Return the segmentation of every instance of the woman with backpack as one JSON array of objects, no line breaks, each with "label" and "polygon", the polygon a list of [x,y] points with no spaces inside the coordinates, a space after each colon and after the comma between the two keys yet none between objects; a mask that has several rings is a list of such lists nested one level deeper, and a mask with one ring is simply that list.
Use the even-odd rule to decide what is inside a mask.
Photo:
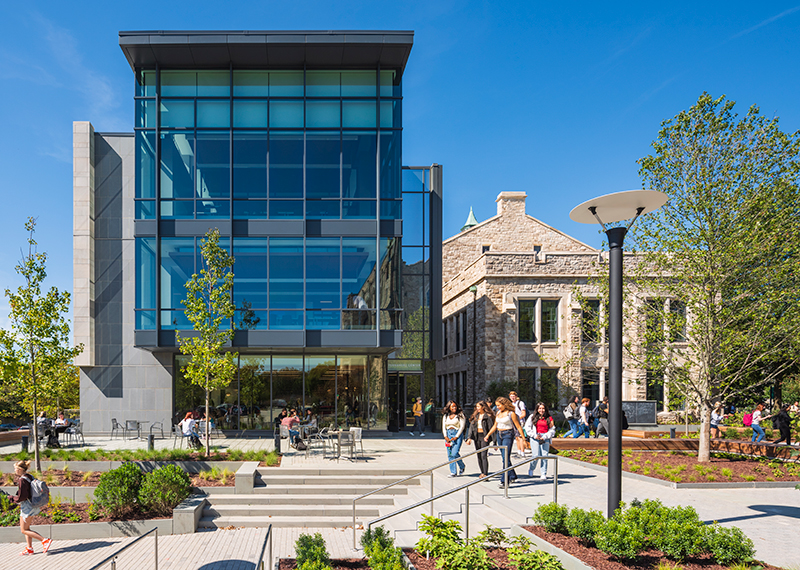
[{"label": "woman with backpack", "polygon": [[30,463],[29,461],[20,461],[15,464],[15,473],[18,477],[18,490],[16,495],[10,497],[13,502],[19,504],[20,508],[20,529],[26,540],[27,546],[25,550],[19,555],[30,555],[34,554],[32,542],[34,538],[42,543],[43,552],[47,553],[52,543],[52,539],[46,539],[36,532],[30,529],[30,518],[39,513],[41,507],[34,506],[32,499],[34,499],[32,485],[34,479],[31,475],[27,473]]},{"label": "woman with backpack", "polygon": [[758,443],[765,439],[765,433],[760,424],[762,418],[763,404],[759,403],[753,411],[751,417],[751,427],[753,431],[751,442]]},{"label": "woman with backpack", "polygon": [[562,436],[566,438],[573,436],[573,438],[577,438],[579,434],[578,424],[579,420],[578,419],[579,399],[577,395],[574,395],[570,400],[567,406],[563,411],[563,413],[570,427],[570,430]]},{"label": "woman with backpack", "polygon": [[[543,457],[549,454],[550,443],[555,433],[555,426],[553,420],[547,407],[543,402],[539,402],[536,406],[534,413],[530,415],[524,426],[525,431],[529,436],[533,457]],[[546,479],[547,469],[547,459],[541,459],[540,479]],[[530,463],[528,475],[532,478],[534,474],[534,470],[539,460],[537,459]]]}]

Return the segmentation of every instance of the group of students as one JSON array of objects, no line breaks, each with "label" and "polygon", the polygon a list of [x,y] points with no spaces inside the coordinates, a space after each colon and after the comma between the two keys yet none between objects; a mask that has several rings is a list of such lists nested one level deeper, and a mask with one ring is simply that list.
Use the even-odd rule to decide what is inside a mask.
[{"label": "group of students", "polygon": [[[543,457],[549,454],[550,441],[555,436],[555,425],[546,404],[539,402],[532,413],[528,414],[524,404],[513,391],[508,398],[500,397],[495,400],[494,407],[490,401],[480,401],[475,404],[475,408],[468,421],[457,401],[450,400],[443,410],[442,432],[445,439],[448,460],[453,461],[450,465],[451,477],[458,477],[464,473],[466,466],[460,459],[460,450],[463,443],[470,445],[474,443],[477,451],[493,443],[502,448],[503,469],[511,467],[514,442],[518,443],[519,451],[516,455],[525,455],[528,440],[533,457]],[[487,451],[476,455],[481,478],[487,478],[489,474]],[[500,475],[500,487],[504,487],[518,478],[514,469]],[[540,479],[547,479],[547,460],[541,459]],[[533,477],[538,458],[530,463],[528,475]]]},{"label": "group of students", "polygon": [[[608,416],[609,412],[609,399],[606,395],[594,408],[590,410],[591,399],[587,398],[580,399],[573,395],[563,413],[570,427],[563,437],[569,437],[578,438],[582,436],[589,438],[592,431],[595,433],[594,437],[598,438],[603,432],[608,438],[609,432]],[[627,430],[627,419],[623,410],[622,417],[622,428]]]},{"label": "group of students", "polygon": [[[758,443],[764,440],[766,435],[761,423],[766,420],[772,419],[773,427],[779,430],[781,438],[771,443],[778,444],[783,442],[791,447],[791,423],[800,420],[800,405],[796,401],[793,405],[785,404],[781,405],[776,412],[766,416],[763,414],[765,407],[761,402],[750,412],[743,416],[743,424],[747,427],[751,427],[752,431],[751,442]],[[721,402],[716,402],[711,415],[711,432],[714,437],[720,438],[720,427],[728,416]]]}]

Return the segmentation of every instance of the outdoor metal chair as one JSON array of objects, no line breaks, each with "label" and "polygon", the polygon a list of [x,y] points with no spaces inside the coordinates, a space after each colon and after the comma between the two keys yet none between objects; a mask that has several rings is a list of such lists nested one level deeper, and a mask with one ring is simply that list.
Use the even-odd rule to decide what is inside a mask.
[{"label": "outdoor metal chair", "polygon": [[161,438],[164,439],[164,432],[163,430],[164,422],[159,421],[157,422],[153,422],[150,427],[149,429],[150,435],[153,435],[153,432],[156,430],[160,431],[161,435]]},{"label": "outdoor metal chair", "polygon": [[126,424],[125,427],[126,431],[131,432],[136,432],[137,438],[141,437],[141,427],[140,423],[136,420],[126,420]]},{"label": "outdoor metal chair", "polygon": [[350,459],[353,459],[355,446],[354,433],[353,431],[339,431],[337,435],[337,439],[333,441],[337,451],[337,463],[341,457],[343,448],[350,448]]},{"label": "outdoor metal chair", "polygon": [[121,431],[123,439],[125,439],[127,431],[126,427],[121,424],[114,418],[112,418],[112,422],[111,439],[113,439],[115,431]]},{"label": "outdoor metal chair", "polygon": [[183,434],[180,425],[173,425],[173,448],[175,448],[176,443],[180,438],[181,443],[181,447],[183,447],[184,442],[189,441],[191,436]]},{"label": "outdoor metal chair", "polygon": [[78,444],[78,438],[80,438],[82,445],[86,445],[82,431],[83,423],[79,422],[75,425],[71,426],[67,428],[65,432],[64,431],[67,445],[71,445],[74,439],[74,444]]},{"label": "outdoor metal chair", "polygon": [[359,427],[353,427],[349,430],[353,433],[353,448],[357,453],[356,446],[360,447],[360,451],[362,458],[365,458],[364,449],[363,450],[362,432],[363,428]]}]

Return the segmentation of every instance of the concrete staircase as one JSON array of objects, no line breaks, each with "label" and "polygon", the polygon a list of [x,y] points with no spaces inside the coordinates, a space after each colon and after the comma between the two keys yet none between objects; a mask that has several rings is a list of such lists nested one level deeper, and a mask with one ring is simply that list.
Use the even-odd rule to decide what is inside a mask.
[{"label": "concrete staircase", "polygon": [[[419,470],[373,468],[356,465],[346,468],[261,468],[257,470],[252,494],[210,494],[198,525],[202,528],[259,527],[267,526],[323,528],[352,526],[352,502],[354,498],[413,474]],[[404,483],[377,493],[358,502],[356,511],[357,525],[396,509],[395,498],[407,495],[412,488],[419,487],[419,479],[412,479]]]}]

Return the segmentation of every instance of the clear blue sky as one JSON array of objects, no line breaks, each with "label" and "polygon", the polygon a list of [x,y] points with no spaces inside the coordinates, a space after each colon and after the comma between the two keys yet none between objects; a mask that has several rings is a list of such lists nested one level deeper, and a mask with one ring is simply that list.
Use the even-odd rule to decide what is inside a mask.
[{"label": "clear blue sky", "polygon": [[[131,131],[133,122],[133,75],[118,45],[117,31],[215,29],[246,30],[338,30],[347,29],[414,30],[415,40],[404,79],[404,163],[411,165],[444,164],[444,236],[456,234],[472,206],[479,221],[494,215],[496,194],[505,189],[528,192],[527,213],[592,245],[602,243],[595,228],[570,222],[567,214],[577,204],[596,195],[641,187],[636,160],[647,154],[661,122],[691,105],[703,91],[737,100],[740,114],[755,103],[767,116],[779,115],[784,131],[800,130],[800,6],[792,2],[664,2],[657,8],[651,2],[417,1],[390,2],[306,1],[179,2],[140,0],[129,2],[4,2],[0,10],[4,30],[0,39],[0,109],[4,131],[0,145],[0,287],[17,286],[14,268],[25,239],[23,224],[28,215],[39,217],[38,242],[49,255],[49,283],[72,290],[72,120],[91,120],[98,131]],[[0,327],[6,322],[7,302],[0,300]]]}]

